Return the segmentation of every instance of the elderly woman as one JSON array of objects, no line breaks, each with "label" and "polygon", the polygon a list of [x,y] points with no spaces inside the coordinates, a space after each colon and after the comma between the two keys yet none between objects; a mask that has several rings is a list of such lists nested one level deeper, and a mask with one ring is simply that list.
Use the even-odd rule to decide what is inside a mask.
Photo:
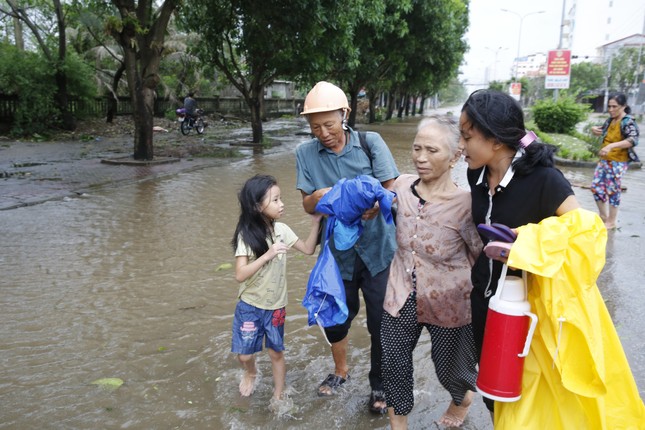
[{"label": "elderly woman", "polygon": [[451,170],[461,155],[458,126],[449,118],[431,117],[421,121],[412,146],[412,158],[418,175],[401,175],[394,183],[398,207],[396,236],[398,247],[391,265],[386,294],[381,331],[382,361],[385,394],[392,429],[407,428],[407,416],[414,405],[413,386],[413,351],[424,327],[429,331],[432,342],[432,358],[439,381],[452,397],[452,402],[440,420],[439,424],[458,427],[463,423],[475,389],[477,357],[471,326],[470,293],[472,288],[470,277],[472,265],[483,244],[472,220],[470,192],[458,187],[451,178]]}]

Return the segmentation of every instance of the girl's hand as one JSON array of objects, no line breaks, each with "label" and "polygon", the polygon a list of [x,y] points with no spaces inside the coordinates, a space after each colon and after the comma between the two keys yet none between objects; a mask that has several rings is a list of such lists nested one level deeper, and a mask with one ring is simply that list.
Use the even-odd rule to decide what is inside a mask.
[{"label": "girl's hand", "polygon": [[321,222],[323,215],[324,214],[320,213],[316,212],[316,213],[310,215],[312,222],[312,224],[317,224]]},{"label": "girl's hand", "polygon": [[513,244],[509,243],[496,241],[490,241],[483,249],[486,256],[491,259],[499,261],[506,264]]},{"label": "girl's hand", "polygon": [[602,127],[598,126],[594,126],[590,128],[592,129],[591,130],[592,134],[597,135],[595,136],[600,136],[602,133]]},{"label": "girl's hand", "polygon": [[267,252],[267,254],[269,258],[269,260],[271,260],[277,256],[279,260],[283,256],[281,255],[286,254],[289,248],[285,243],[281,242],[274,243]]}]

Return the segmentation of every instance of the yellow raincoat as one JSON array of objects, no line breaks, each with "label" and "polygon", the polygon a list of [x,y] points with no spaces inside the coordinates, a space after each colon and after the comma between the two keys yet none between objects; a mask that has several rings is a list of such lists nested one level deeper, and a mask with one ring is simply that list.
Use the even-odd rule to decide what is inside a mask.
[{"label": "yellow raincoat", "polygon": [[537,224],[530,224],[518,228],[518,236],[509,255],[508,266],[528,271],[528,297],[532,310],[538,317],[538,323],[524,367],[521,400],[511,403],[495,402],[495,429],[576,430],[592,430],[645,429],[645,407],[640,396],[619,339],[604,302],[596,285],[596,281],[605,263],[606,229],[597,214],[583,209],[576,209],[558,217],[550,217]]}]

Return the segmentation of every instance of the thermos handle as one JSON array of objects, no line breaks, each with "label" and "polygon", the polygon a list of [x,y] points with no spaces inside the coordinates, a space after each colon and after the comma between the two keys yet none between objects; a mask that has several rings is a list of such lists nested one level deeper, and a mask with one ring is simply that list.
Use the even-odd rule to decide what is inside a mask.
[{"label": "thermos handle", "polygon": [[531,322],[524,347],[523,353],[518,354],[518,357],[525,357],[528,355],[532,339],[538,320],[537,316],[530,312],[524,312],[524,315],[531,318]]}]

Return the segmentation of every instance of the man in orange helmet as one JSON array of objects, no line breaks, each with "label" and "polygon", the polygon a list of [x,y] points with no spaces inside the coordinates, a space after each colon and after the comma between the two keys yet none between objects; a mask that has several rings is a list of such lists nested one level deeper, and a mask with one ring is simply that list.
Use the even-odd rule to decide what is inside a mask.
[{"label": "man in orange helmet", "polygon": [[[371,132],[364,134],[367,148],[363,148],[358,133],[347,126],[347,116],[350,111],[346,95],[342,89],[330,83],[322,81],[317,83],[306,97],[302,114],[306,117],[315,138],[298,146],[296,152],[297,188],[302,192],[304,211],[313,214],[319,200],[341,178],[351,179],[359,175],[370,175],[379,180],[385,188],[390,188],[399,173],[389,148],[378,133]],[[371,365],[369,376],[371,391],[368,409],[375,413],[386,413],[387,409],[382,385],[380,332],[383,304],[390,264],[396,248],[394,224],[388,224],[376,206],[363,214],[363,233],[352,248],[342,251],[336,249],[332,240],[330,246],[344,281],[349,317],[344,324],[325,328],[325,333],[330,343],[335,368],[318,387],[318,396],[330,396],[349,379],[349,366],[347,362],[348,334],[350,326],[360,307],[359,290],[363,293],[366,309],[368,331],[371,337]]]}]

